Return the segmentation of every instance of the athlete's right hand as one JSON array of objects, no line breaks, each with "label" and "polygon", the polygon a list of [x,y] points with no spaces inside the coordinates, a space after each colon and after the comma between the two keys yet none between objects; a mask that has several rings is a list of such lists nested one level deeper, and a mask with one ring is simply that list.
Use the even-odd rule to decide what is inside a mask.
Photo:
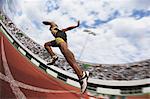
[{"label": "athlete's right hand", "polygon": [[77,24],[77,28],[80,24],[80,21],[78,19]]}]

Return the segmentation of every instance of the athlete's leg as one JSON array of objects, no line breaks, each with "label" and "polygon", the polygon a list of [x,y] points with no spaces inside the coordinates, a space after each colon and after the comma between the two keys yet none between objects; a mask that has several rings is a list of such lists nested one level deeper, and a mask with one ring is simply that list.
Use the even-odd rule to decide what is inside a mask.
[{"label": "athlete's leg", "polygon": [[52,45],[51,40],[50,42],[46,42],[44,45],[45,49],[47,50],[51,57],[55,56],[55,54],[52,49],[51,47]]},{"label": "athlete's leg", "polygon": [[51,40],[53,41],[47,42],[45,43],[44,46],[46,50],[47,50],[51,57],[56,56],[56,55],[53,51],[51,47],[58,47],[58,43],[57,45],[56,40]]},{"label": "athlete's leg", "polygon": [[55,63],[56,60],[58,60],[58,56],[53,52],[51,46],[54,47],[58,47],[58,46],[55,40],[48,42],[44,44],[45,49],[47,50],[51,57],[51,59],[50,63],[46,64],[49,65],[51,65]]},{"label": "athlete's leg", "polygon": [[81,92],[84,93],[86,91],[88,78],[89,78],[89,72],[87,71],[83,71],[79,66],[77,63],[73,54],[68,48],[67,43],[61,38],[57,38],[55,39],[57,43],[58,44],[60,49],[62,53],[66,59],[67,61],[74,70],[76,73],[79,79],[79,82],[81,86]]},{"label": "athlete's leg", "polygon": [[83,74],[83,72],[81,68],[80,69],[80,65],[79,67],[72,52],[69,50],[66,42],[61,42],[59,45],[59,47],[62,53],[66,59],[67,61],[70,65],[75,71],[77,75],[79,78],[80,80],[82,78]]}]

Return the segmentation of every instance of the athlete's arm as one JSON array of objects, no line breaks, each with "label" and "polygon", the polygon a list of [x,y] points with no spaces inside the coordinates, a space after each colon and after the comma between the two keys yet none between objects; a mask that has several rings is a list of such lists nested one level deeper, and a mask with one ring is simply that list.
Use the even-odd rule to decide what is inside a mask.
[{"label": "athlete's arm", "polygon": [[79,22],[78,20],[77,25],[68,27],[64,29],[61,30],[65,32],[67,32],[65,31],[71,30],[77,27],[79,27],[80,23],[80,20]]}]

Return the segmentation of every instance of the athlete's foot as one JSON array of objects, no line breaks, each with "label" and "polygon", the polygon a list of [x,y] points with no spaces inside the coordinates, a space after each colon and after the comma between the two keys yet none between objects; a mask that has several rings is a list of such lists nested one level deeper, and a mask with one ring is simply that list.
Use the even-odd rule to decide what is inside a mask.
[{"label": "athlete's foot", "polygon": [[51,62],[47,63],[47,65],[52,65],[58,60],[58,56],[56,55],[55,55],[51,58]]},{"label": "athlete's foot", "polygon": [[81,90],[82,95],[85,91],[86,91],[88,79],[89,77],[89,72],[88,71],[84,71],[83,74],[83,75],[79,82],[80,82]]}]

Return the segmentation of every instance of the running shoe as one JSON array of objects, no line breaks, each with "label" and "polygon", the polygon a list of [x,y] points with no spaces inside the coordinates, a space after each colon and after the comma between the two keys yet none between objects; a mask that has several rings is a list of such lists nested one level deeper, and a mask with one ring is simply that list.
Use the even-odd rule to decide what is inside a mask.
[{"label": "running shoe", "polygon": [[50,62],[46,65],[52,65],[58,60],[58,56],[56,55],[54,55],[53,57],[52,55],[51,62]]},{"label": "running shoe", "polygon": [[79,82],[81,87],[81,93],[83,94],[86,90],[89,76],[89,72],[88,71],[84,71],[83,73],[83,77],[81,78]]}]

